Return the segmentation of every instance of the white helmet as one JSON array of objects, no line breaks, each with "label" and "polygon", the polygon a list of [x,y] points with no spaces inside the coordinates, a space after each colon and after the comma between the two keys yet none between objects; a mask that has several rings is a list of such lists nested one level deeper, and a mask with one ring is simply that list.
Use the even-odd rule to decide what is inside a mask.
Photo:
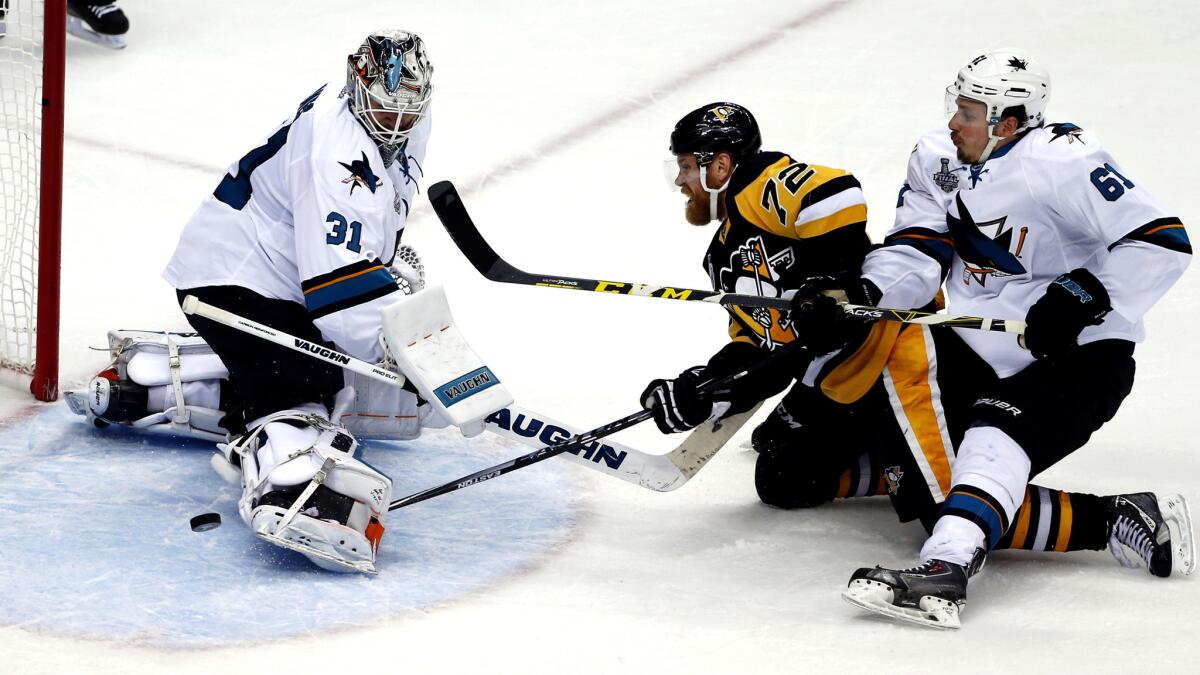
[{"label": "white helmet", "polygon": [[999,138],[993,134],[994,127],[1002,121],[1004,110],[1013,107],[1022,107],[1026,118],[1020,129],[1041,126],[1045,121],[1045,110],[1050,97],[1051,85],[1049,73],[1022,50],[1013,48],[998,48],[976,57],[959,71],[955,80],[946,90],[946,108],[948,114],[953,114],[958,96],[980,102],[986,106],[988,130],[991,141],[979,161],[986,160]]},{"label": "white helmet", "polygon": [[[410,32],[398,30],[387,30],[374,33],[367,37],[359,49],[348,57],[347,92],[350,96],[350,108],[373,140],[384,145],[397,145],[405,140],[428,107],[433,91],[431,80],[433,70],[420,37]],[[387,123],[377,118],[376,113],[395,114],[395,122]]]}]

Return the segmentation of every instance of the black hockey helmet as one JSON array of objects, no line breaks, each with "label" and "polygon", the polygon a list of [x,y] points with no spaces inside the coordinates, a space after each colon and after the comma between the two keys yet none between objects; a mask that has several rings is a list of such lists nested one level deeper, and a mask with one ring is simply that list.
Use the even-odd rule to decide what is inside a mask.
[{"label": "black hockey helmet", "polygon": [[704,166],[710,163],[718,151],[727,151],[738,162],[759,152],[761,145],[761,136],[757,122],[749,110],[735,103],[715,102],[701,107],[685,115],[675,126],[670,138],[670,150],[674,155],[695,154],[700,165]]}]

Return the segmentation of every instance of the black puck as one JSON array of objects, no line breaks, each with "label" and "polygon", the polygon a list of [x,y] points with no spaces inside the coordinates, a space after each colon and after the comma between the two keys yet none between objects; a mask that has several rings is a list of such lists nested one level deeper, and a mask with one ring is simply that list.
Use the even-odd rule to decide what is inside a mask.
[{"label": "black puck", "polygon": [[196,532],[202,532],[214,529],[220,526],[221,522],[220,514],[213,512],[198,515],[191,518],[190,523],[191,529]]}]

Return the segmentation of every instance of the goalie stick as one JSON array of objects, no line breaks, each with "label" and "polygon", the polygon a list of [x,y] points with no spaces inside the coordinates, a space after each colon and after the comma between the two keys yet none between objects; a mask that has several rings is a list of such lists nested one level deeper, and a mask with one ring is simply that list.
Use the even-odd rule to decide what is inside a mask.
[{"label": "goalie stick", "polygon": [[[448,181],[441,181],[430,186],[429,197],[434,210],[454,242],[477,270],[486,278],[496,282],[668,299],[705,302],[727,306],[759,307],[787,311],[792,309],[791,301],[785,298],[769,297],[685,288],[530,273],[517,268],[501,258],[481,234],[470,217],[455,187]],[[845,313],[861,318],[1014,333],[1022,336],[1026,327],[1023,321],[998,319],[883,308],[842,303]]]},{"label": "goalie stick", "polygon": [[[446,483],[393,501],[389,507],[389,511],[411,505],[438,496],[480,483],[572,450],[584,448],[609,435],[651,418],[652,410],[645,409],[596,428],[526,454]],[[729,384],[752,373],[781,361],[783,356],[801,348],[798,342],[792,342],[773,352],[744,370],[719,378],[700,383],[697,387],[699,392],[707,392]],[[711,458],[711,454],[701,462],[701,466]]]},{"label": "goalie stick", "polygon": [[[748,411],[719,420],[706,422],[688,433],[682,443],[666,454],[647,453],[610,440],[566,451],[563,456],[593,470],[654,491],[665,492],[679,488],[700,471],[750,418],[760,405]],[[511,406],[491,415],[486,421],[486,429],[494,434],[536,447],[552,443],[557,438],[566,438],[579,433],[571,427],[527,409]]]},{"label": "goalie stick", "polygon": [[[565,456],[594,470],[649,489],[662,492],[677,489],[698,472],[752,415],[754,409],[716,422],[707,422],[689,433],[681,444],[667,454],[646,453],[616,442],[597,443],[598,438],[564,449]],[[303,340],[188,296],[182,306],[186,313],[199,315],[238,330],[310,355],[315,359],[331,363],[378,380],[401,386],[405,379],[397,373],[324,347],[318,353],[297,345]],[[512,406],[493,413],[487,418],[485,428],[494,434],[540,448],[579,434],[571,427],[529,410]]]}]

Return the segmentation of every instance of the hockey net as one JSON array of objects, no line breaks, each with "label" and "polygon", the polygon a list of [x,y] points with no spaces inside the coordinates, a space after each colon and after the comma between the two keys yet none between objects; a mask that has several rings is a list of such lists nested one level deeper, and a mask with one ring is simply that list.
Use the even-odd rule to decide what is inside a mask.
[{"label": "hockey net", "polygon": [[30,390],[41,400],[54,400],[57,396],[58,329],[59,241],[61,214],[62,121],[65,51],[66,0],[0,0],[4,30],[0,42],[0,212],[3,216],[3,231],[0,235],[0,366],[31,377]]}]

